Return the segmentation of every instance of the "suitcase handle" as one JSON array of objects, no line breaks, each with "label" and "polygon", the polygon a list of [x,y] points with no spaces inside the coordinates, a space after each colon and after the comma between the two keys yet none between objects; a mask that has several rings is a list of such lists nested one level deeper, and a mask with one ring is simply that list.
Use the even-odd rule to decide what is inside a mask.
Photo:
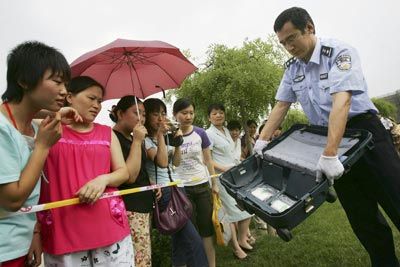
[{"label": "suitcase handle", "polygon": [[307,196],[305,200],[305,205],[304,209],[306,213],[309,213],[310,212],[315,208],[312,202],[313,198],[311,196]]}]

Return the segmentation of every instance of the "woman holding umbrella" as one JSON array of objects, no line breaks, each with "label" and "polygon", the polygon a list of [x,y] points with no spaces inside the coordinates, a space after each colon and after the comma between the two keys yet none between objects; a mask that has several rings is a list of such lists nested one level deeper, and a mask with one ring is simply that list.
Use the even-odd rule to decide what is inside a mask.
[{"label": "woman holding umbrella", "polygon": [[[117,104],[112,109],[110,116],[111,120],[116,123],[113,130],[120,142],[123,155],[127,165],[130,177],[127,182],[118,187],[120,190],[150,185],[149,177],[145,167],[146,159],[146,151],[143,144],[147,131],[144,126],[145,118],[145,112],[143,104],[141,100],[132,95],[128,95],[121,98]],[[153,210],[153,192],[149,191],[136,193],[123,196],[127,212],[135,254],[135,265],[145,267],[152,265],[151,256],[150,218],[151,211]]]}]

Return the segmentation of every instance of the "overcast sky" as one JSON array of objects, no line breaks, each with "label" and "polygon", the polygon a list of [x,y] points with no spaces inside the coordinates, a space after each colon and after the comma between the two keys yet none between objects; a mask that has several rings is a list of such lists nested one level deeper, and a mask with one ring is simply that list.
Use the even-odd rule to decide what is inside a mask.
[{"label": "overcast sky", "polygon": [[315,0],[301,1],[275,0],[161,0],[157,1],[119,0],[34,0],[0,0],[0,94],[4,91],[6,84],[6,56],[11,49],[22,41],[37,40],[56,47],[66,56],[67,60],[71,62],[82,54],[106,44],[118,38],[141,40],[161,40],[183,49],[189,49],[196,59],[194,63],[198,65],[204,61],[206,51],[209,45],[214,43],[225,44],[229,46],[240,46],[245,39],[266,38],[268,34],[273,34],[273,22],[282,10],[294,6],[300,6],[307,9],[313,18],[318,36],[332,37],[340,39],[356,47],[360,55],[364,72],[369,88],[370,97],[383,95],[400,89],[400,37],[399,0],[355,0],[319,1]]}]

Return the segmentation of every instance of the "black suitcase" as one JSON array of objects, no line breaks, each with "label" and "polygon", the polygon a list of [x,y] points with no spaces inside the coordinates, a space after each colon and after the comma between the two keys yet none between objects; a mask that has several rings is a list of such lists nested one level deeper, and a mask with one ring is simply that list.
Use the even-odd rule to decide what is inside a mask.
[{"label": "black suitcase", "polygon": [[[328,131],[326,127],[303,125],[298,124],[293,126],[279,137],[271,142],[263,151],[263,159],[255,154],[221,175],[220,180],[230,195],[236,199],[239,207],[249,212],[256,215],[276,229],[279,236],[286,241],[290,241],[292,237],[290,230],[294,228],[309,216],[325,201],[333,202],[336,198],[334,191],[329,188],[329,183],[325,178],[320,182],[316,183],[316,166],[326,144]],[[339,157],[344,166],[346,173],[363,154],[366,150],[372,148],[372,134],[365,130],[347,129],[338,150]]]}]

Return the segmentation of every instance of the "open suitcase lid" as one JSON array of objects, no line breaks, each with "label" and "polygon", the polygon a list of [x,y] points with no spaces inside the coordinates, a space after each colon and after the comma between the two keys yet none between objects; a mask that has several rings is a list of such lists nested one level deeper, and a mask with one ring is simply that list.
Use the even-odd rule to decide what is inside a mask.
[{"label": "open suitcase lid", "polygon": [[[326,127],[296,124],[278,138],[272,141],[263,151],[263,157],[267,160],[287,167],[294,168],[311,175],[315,176],[317,163],[326,145],[328,132]],[[346,169],[350,168],[358,159],[366,146],[372,146],[372,134],[366,130],[352,129],[347,129],[338,148],[338,155],[340,160]]]},{"label": "open suitcase lid", "polygon": [[[335,200],[329,192],[329,182],[325,179],[319,182],[315,180],[317,163],[327,143],[328,128],[324,127],[297,124],[293,126],[279,137],[271,142],[263,151],[263,158],[253,155],[221,175],[220,180],[229,194],[235,198],[239,206],[251,213],[255,214],[276,228],[280,237],[286,241],[291,239],[290,230],[299,224],[318,208],[325,201],[331,202]],[[346,171],[368,150],[372,148],[372,134],[366,130],[352,129],[346,129],[338,150],[339,157]]]}]

